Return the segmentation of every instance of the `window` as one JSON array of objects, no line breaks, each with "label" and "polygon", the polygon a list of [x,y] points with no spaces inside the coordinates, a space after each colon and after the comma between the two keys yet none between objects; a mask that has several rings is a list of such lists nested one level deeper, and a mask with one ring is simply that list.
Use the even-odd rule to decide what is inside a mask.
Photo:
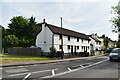
[{"label": "window", "polygon": [[88,44],[90,42],[88,39]]},{"label": "window", "polygon": [[82,46],[82,50],[84,47],[85,46]]},{"label": "window", "polygon": [[62,35],[59,35],[60,39],[62,39]]},{"label": "window", "polygon": [[70,36],[68,36],[68,41],[70,41]]},{"label": "window", "polygon": [[77,49],[79,49],[79,46],[77,46]]},{"label": "window", "polygon": [[77,38],[77,42],[79,42],[79,38]]},{"label": "window", "polygon": [[82,42],[83,44],[83,40],[82,38]]},{"label": "window", "polygon": [[62,49],[62,45],[59,45],[59,49]]},{"label": "window", "polygon": [[89,50],[89,45],[88,48]]},{"label": "window", "polygon": [[68,45],[68,49],[70,49],[70,45]]}]

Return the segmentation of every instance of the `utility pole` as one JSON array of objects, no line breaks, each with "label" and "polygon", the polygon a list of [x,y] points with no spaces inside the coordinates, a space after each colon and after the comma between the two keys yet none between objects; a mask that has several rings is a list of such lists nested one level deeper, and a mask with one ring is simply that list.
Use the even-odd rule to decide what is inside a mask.
[{"label": "utility pole", "polygon": [[64,56],[63,47],[63,38],[62,25],[62,16],[61,18],[61,58],[62,60]]},{"label": "utility pole", "polygon": [[2,27],[0,25],[0,53],[2,53]]}]

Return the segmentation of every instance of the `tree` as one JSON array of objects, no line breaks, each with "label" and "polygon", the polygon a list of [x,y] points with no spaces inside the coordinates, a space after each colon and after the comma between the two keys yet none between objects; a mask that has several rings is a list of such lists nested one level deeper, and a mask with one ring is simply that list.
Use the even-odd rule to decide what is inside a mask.
[{"label": "tree", "polygon": [[29,21],[25,18],[21,16],[15,16],[17,17],[13,17],[10,21],[12,22],[8,24],[9,32],[10,34],[14,35],[19,38],[25,37],[26,39],[26,34],[28,34],[26,29],[27,29]]},{"label": "tree", "polygon": [[[114,7],[112,7],[114,14],[118,14],[110,20],[112,23],[114,27],[114,29],[112,31],[116,33],[120,33],[120,1],[119,1],[118,5]],[[118,35],[119,41],[118,39],[117,46],[118,47],[120,47],[120,37],[119,39],[120,34]]]},{"label": "tree", "polygon": [[42,23],[38,23],[38,25],[36,21],[35,22],[35,17],[31,16],[29,19],[28,29],[29,33],[28,36],[31,36],[28,38],[32,38],[30,39],[32,44],[34,45],[35,43],[36,37],[37,35],[41,30]]},{"label": "tree", "polygon": [[14,35],[8,35],[6,36],[5,36],[4,40],[3,40],[5,44],[6,45],[10,47],[15,47],[18,43],[18,38]]},{"label": "tree", "polygon": [[114,14],[118,14],[110,20],[112,23],[114,27],[112,31],[116,33],[120,32],[120,2],[117,6],[113,7],[112,6],[113,12]]},{"label": "tree", "polygon": [[106,36],[103,40],[103,42],[106,49],[108,46],[109,40]]}]

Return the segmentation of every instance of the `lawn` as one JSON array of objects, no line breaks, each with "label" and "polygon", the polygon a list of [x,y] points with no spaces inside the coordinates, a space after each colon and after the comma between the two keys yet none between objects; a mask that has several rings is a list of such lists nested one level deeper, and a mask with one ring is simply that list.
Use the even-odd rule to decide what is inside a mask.
[{"label": "lawn", "polygon": [[40,61],[51,60],[55,60],[55,58],[50,58],[44,57],[32,56],[28,56],[14,55],[4,54],[0,54],[1,59],[0,57],[1,60],[0,63],[13,63],[22,62],[35,61]]}]

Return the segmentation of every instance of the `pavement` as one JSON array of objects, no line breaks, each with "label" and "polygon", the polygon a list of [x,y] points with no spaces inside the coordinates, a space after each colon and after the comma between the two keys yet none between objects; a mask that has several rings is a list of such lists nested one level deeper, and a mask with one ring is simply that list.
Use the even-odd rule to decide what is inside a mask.
[{"label": "pavement", "polygon": [[41,61],[35,61],[25,62],[11,63],[0,64],[0,67],[4,67],[17,66],[29,65],[40,64],[44,64],[53,63],[62,62],[69,61],[80,60],[84,59],[95,58],[100,56],[104,56],[102,55],[98,55],[96,56],[92,56],[86,57],[82,57],[70,58],[57,60],[53,60]]}]

